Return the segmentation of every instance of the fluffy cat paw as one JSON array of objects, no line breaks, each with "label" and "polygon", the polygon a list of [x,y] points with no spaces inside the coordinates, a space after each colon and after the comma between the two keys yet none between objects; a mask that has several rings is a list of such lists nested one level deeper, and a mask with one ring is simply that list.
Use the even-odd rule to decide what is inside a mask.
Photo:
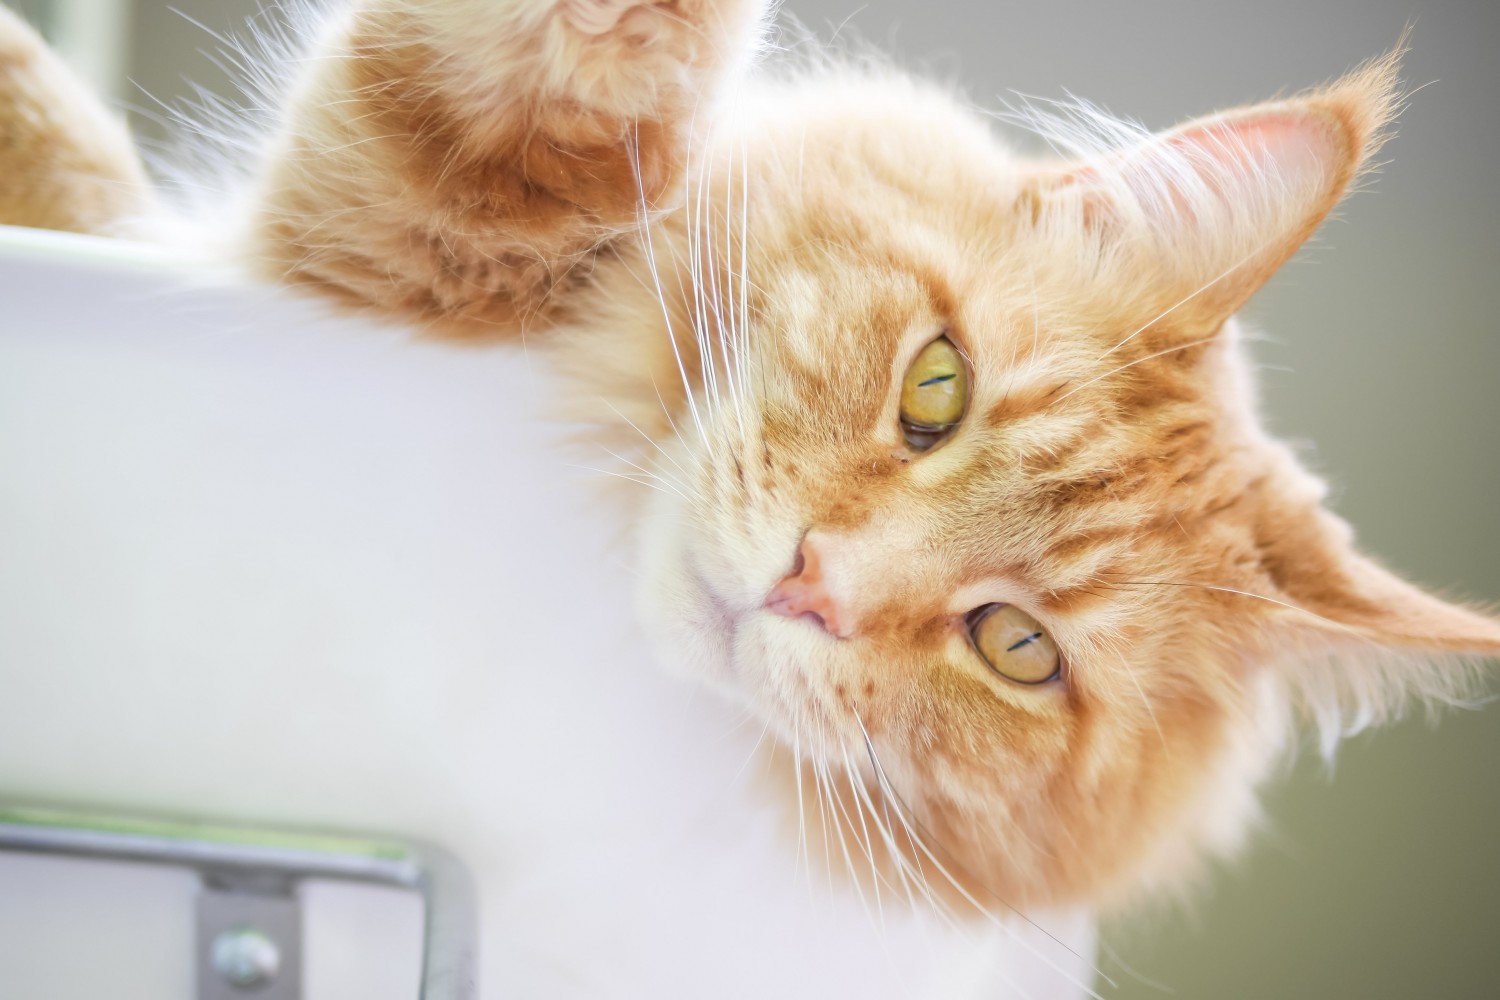
[{"label": "fluffy cat paw", "polygon": [[355,0],[356,12],[326,58],[309,60],[287,136],[288,150],[271,168],[256,254],[272,277],[320,285],[343,297],[460,337],[516,330],[559,299],[563,281],[607,242],[636,232],[643,211],[668,211],[680,198],[696,114],[757,51],[769,0]]},{"label": "fluffy cat paw", "polygon": [[564,15],[570,26],[584,34],[599,35],[610,31],[634,8],[666,8],[665,4],[643,3],[639,0],[565,0]]}]

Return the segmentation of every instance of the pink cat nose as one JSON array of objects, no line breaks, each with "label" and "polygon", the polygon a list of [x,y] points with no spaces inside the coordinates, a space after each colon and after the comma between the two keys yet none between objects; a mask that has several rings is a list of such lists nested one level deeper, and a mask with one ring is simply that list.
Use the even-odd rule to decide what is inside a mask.
[{"label": "pink cat nose", "polygon": [[810,533],[799,545],[791,572],[772,588],[764,603],[766,609],[789,619],[806,618],[837,638],[848,638],[855,630],[856,621],[846,608],[842,608],[828,588],[825,572],[824,546]]}]

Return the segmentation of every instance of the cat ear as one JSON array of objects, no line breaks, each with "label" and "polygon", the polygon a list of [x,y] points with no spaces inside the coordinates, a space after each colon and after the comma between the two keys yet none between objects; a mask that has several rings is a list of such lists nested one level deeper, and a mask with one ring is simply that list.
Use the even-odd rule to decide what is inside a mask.
[{"label": "cat ear", "polygon": [[1465,607],[1444,601],[1405,581],[1355,550],[1348,525],[1325,511],[1317,510],[1312,518],[1279,518],[1261,527],[1260,558],[1284,603],[1274,614],[1278,622],[1269,639],[1271,653],[1292,650],[1308,655],[1285,658],[1286,678],[1319,724],[1327,754],[1341,736],[1394,716],[1411,699],[1434,703],[1461,703],[1477,686],[1476,659],[1500,657],[1500,621]]},{"label": "cat ear", "polygon": [[[1021,201],[1030,203],[1035,218],[1076,234],[1080,228],[1096,239],[1101,267],[1124,270],[1114,275],[1136,294],[1146,290],[1157,299],[1146,308],[1183,301],[1184,316],[1215,327],[1240,307],[1305,242],[1367,166],[1400,106],[1399,48],[1330,85],[1293,98],[1222,113],[1037,176]],[[1068,138],[1077,145],[1081,130],[1074,128]]]}]

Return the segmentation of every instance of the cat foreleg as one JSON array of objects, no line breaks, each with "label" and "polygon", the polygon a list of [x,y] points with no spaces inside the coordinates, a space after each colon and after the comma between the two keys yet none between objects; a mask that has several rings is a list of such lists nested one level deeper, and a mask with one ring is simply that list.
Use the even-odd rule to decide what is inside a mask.
[{"label": "cat foreleg", "polygon": [[152,199],[148,182],[125,128],[21,19],[0,5],[0,224],[97,233],[128,232],[132,220],[145,213]]},{"label": "cat foreleg", "polygon": [[393,0],[364,3],[333,24],[299,91],[255,193],[250,259],[274,278],[310,284],[352,302],[417,322],[442,334],[466,336],[513,332],[529,320],[541,321],[571,285],[584,279],[594,251],[673,205],[695,123],[705,120],[718,85],[753,53],[765,9],[760,0],[674,0],[664,3],[602,0]]}]

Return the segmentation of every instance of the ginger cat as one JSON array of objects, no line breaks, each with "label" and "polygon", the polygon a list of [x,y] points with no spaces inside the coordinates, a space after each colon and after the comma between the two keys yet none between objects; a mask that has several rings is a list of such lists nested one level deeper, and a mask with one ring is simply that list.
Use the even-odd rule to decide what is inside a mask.
[{"label": "ginger cat", "polygon": [[[621,501],[635,530],[642,616],[667,666],[722,690],[766,720],[797,762],[790,800],[833,818],[823,831],[889,880],[970,908],[1106,905],[1181,883],[1208,857],[1235,849],[1256,809],[1256,789],[1301,707],[1331,742],[1414,699],[1455,700],[1473,686],[1467,656],[1500,656],[1500,622],[1416,590],[1356,551],[1349,527],[1322,506],[1325,486],[1261,428],[1234,314],[1317,228],[1369,165],[1402,101],[1396,53],[1295,97],[1228,111],[1149,137],[1106,126],[1057,135],[1082,151],[1047,163],[1018,157],[952,95],[890,70],[836,63],[779,75],[756,67],[770,13],[755,0],[363,0],[327,19],[246,182],[205,230],[238,267],[438,336],[545,344],[568,388],[563,416],[589,423],[646,489]],[[23,26],[0,10],[0,126],[9,178],[0,195],[0,221],[151,236],[170,231],[132,153]]]}]

